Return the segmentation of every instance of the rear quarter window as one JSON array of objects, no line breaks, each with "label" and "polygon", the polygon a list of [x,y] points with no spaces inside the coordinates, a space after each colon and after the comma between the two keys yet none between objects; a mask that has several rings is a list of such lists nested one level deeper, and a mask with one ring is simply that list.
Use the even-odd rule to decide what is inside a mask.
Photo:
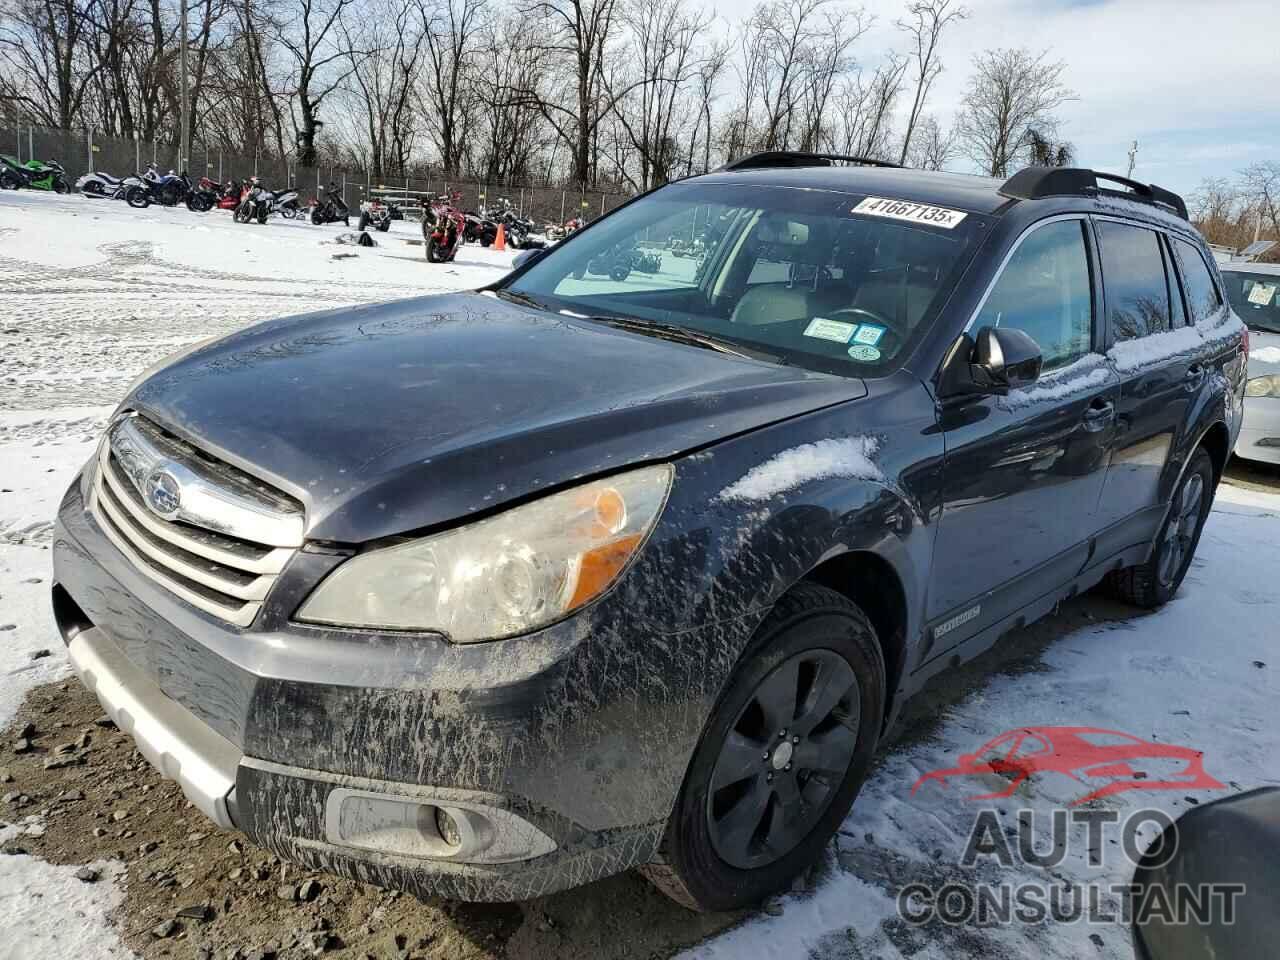
[{"label": "rear quarter window", "polygon": [[1222,306],[1221,296],[1199,249],[1185,240],[1174,238],[1173,244],[1180,264],[1188,308],[1192,322],[1199,322],[1216,314]]}]

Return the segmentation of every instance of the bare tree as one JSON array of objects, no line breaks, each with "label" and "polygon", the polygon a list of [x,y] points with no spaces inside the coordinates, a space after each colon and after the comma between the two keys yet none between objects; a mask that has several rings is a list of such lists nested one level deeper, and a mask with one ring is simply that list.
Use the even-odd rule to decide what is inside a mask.
[{"label": "bare tree", "polygon": [[542,48],[549,56],[569,66],[572,91],[568,107],[551,97],[541,96],[534,87],[520,92],[525,101],[534,103],[570,149],[573,180],[584,186],[593,181],[592,172],[597,166],[592,150],[601,121],[612,111],[614,102],[628,91],[624,88],[606,97],[602,89],[601,70],[607,46],[614,30],[617,0],[538,0],[527,9],[535,16],[545,18],[552,32]]},{"label": "bare tree", "polygon": [[891,154],[892,120],[907,63],[905,58],[892,54],[866,80],[862,71],[844,79],[838,92],[833,98],[836,125],[829,140],[834,152],[875,159],[888,159]]},{"label": "bare tree", "polygon": [[1074,161],[1076,148],[1068,141],[1057,141],[1039,129],[1032,128],[1027,131],[1029,161],[1030,165],[1049,167],[1069,167]]},{"label": "bare tree", "polygon": [[896,25],[909,36],[912,49],[909,56],[914,64],[916,81],[915,92],[904,133],[899,162],[905,165],[913,136],[924,109],[931,86],[944,67],[937,54],[942,33],[950,23],[967,18],[971,12],[962,6],[951,7],[953,0],[913,0],[907,7],[907,18],[898,20]]},{"label": "bare tree", "polygon": [[[640,173],[637,185],[642,191],[667,182],[681,157],[673,133],[685,127],[694,127],[683,107],[683,95],[690,90],[691,82],[700,75],[701,64],[696,61],[696,40],[710,23],[709,17],[700,13],[688,14],[682,0],[631,0],[621,13],[630,41],[626,46],[639,60],[637,67],[640,83],[634,83],[635,77],[628,71],[625,75],[632,88],[631,94],[614,104],[618,122],[635,151]],[[614,151],[618,170],[625,172],[626,166],[617,162],[621,156]]]},{"label": "bare tree", "polygon": [[1022,48],[988,50],[974,57],[974,69],[957,123],[958,138],[962,150],[991,177],[1005,177],[1031,146],[1031,132],[1052,136],[1057,128],[1056,110],[1075,96],[1061,81],[1066,63],[1047,61],[1047,51],[1036,54]]},{"label": "bare tree", "polygon": [[470,96],[466,81],[470,64],[475,55],[477,35],[487,11],[487,0],[429,0],[422,7],[423,34],[427,54],[423,98],[428,107],[428,133],[438,149],[445,175],[457,175],[461,170],[465,139],[463,127]]},{"label": "bare tree", "polygon": [[906,165],[918,169],[934,171],[943,170],[956,152],[956,132],[954,128],[945,132],[935,117],[923,114],[918,120],[916,133],[906,157]]},{"label": "bare tree", "polygon": [[1268,230],[1273,238],[1280,239],[1280,162],[1268,161],[1253,164],[1240,172],[1240,190],[1244,199],[1254,211],[1260,230]]},{"label": "bare tree", "polygon": [[357,67],[360,59],[340,43],[341,34],[336,27],[345,9],[356,0],[284,0],[274,39],[289,53],[292,87],[289,92],[296,99],[299,116],[296,123],[299,166],[310,167],[316,164],[316,139],[318,114],[323,102]]},{"label": "bare tree", "polygon": [[43,124],[69,130],[78,118],[84,100],[101,65],[87,62],[82,49],[84,35],[90,24],[90,4],[84,0],[17,0],[0,28],[0,64],[22,78],[20,84],[15,78],[6,80],[6,99],[21,103]]}]

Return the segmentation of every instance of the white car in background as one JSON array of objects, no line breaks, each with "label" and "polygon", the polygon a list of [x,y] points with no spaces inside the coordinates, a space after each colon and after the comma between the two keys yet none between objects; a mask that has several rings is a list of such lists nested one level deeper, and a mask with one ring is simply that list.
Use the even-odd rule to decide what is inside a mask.
[{"label": "white car in background", "polygon": [[1250,333],[1250,349],[1243,424],[1234,452],[1242,458],[1280,464],[1280,264],[1232,263],[1219,264],[1234,312],[1248,325]]}]

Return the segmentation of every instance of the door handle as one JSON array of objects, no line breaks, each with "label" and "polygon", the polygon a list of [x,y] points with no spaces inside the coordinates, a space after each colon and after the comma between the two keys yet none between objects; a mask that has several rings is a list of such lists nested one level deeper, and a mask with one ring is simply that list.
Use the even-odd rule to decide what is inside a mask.
[{"label": "door handle", "polygon": [[1101,430],[1115,419],[1115,406],[1113,402],[1102,400],[1094,400],[1085,411],[1082,418],[1085,429],[1092,432]]},{"label": "door handle", "polygon": [[1193,363],[1187,368],[1186,375],[1186,385],[1188,390],[1192,390],[1196,388],[1204,381],[1207,372],[1205,366],[1200,363]]}]

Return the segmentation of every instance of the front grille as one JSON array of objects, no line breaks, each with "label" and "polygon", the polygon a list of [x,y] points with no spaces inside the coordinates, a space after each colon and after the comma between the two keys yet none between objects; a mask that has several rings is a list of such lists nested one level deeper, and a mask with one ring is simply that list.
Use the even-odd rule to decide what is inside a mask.
[{"label": "front grille", "polygon": [[[302,541],[286,545],[257,543],[223,532],[234,527],[234,521],[222,524],[223,530],[213,530],[179,519],[167,519],[151,509],[113,448],[114,427],[100,449],[92,486],[90,507],[105,534],[138,570],[195,607],[244,628],[253,621],[273,584]],[[229,508],[235,508],[236,491],[225,482],[230,466],[212,463],[189,447],[190,455],[180,460],[157,460],[161,467],[192,468],[199,473],[183,473],[194,480],[202,494],[224,497]],[[139,443],[150,444],[160,436],[156,427],[142,427],[135,422],[128,426],[128,455],[137,457]],[[185,445],[166,434],[163,451],[167,458],[182,454]],[[151,455],[160,446],[144,446],[144,454]]]}]

